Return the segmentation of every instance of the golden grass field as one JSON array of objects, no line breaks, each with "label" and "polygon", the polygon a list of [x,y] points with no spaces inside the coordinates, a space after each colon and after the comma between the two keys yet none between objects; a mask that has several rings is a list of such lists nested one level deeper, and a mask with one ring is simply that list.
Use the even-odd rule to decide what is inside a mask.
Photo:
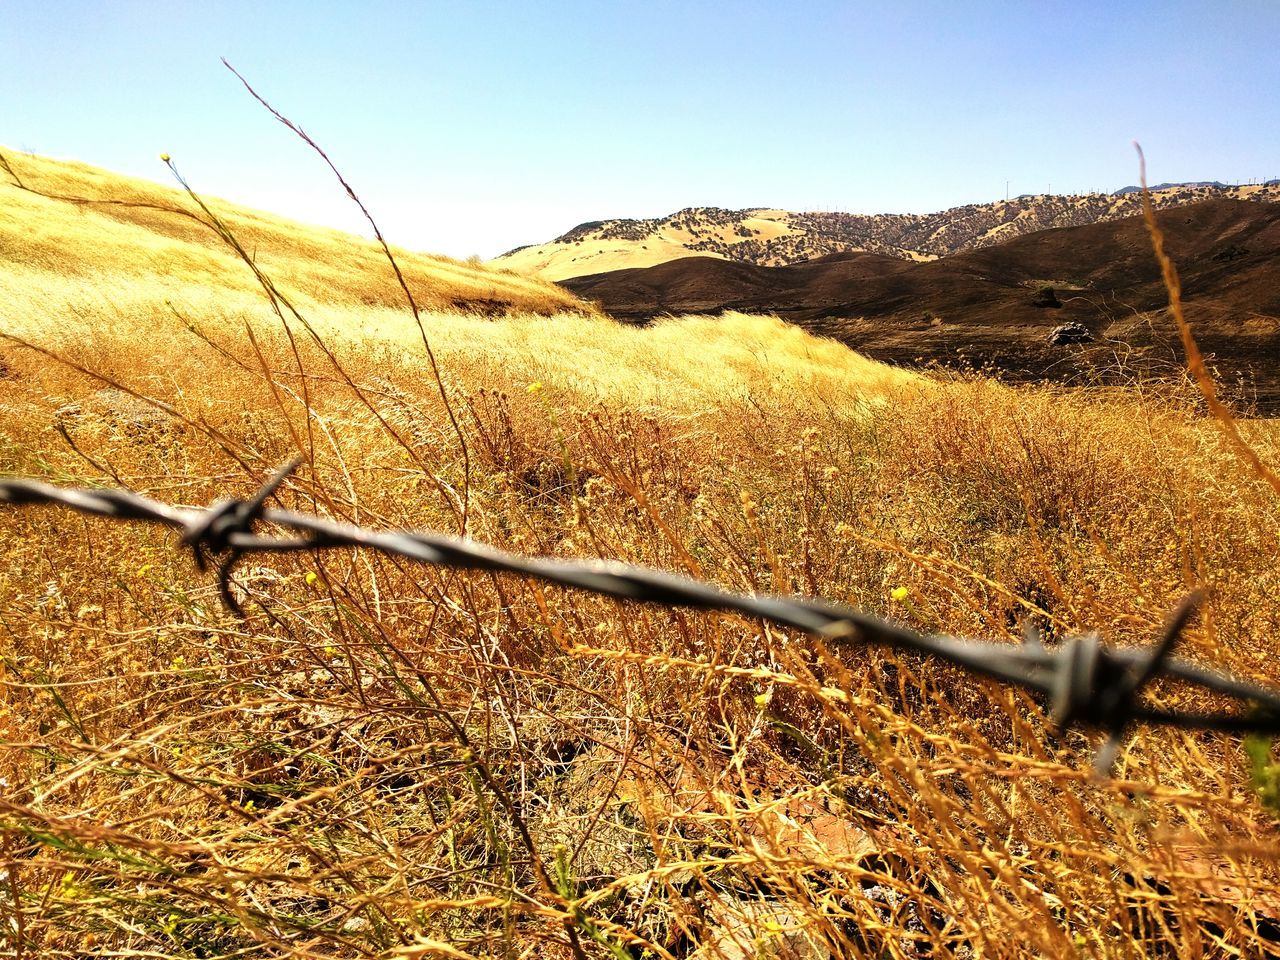
[{"label": "golden grass field", "polygon": [[[1125,741],[1110,779],[1090,774],[1096,736],[1055,732],[1034,698],[913,655],[819,641],[741,617],[629,606],[508,576],[440,570],[355,550],[254,559],[235,578],[248,620],[232,618],[171,532],[53,509],[0,507],[0,954],[16,957],[724,957],[1259,957],[1275,951],[1280,929],[1280,839],[1239,737],[1137,728]],[[184,194],[80,166],[5,152],[13,174],[40,194],[151,204],[71,203],[0,184],[0,475],[130,488],[167,502],[197,505],[249,492],[295,453],[306,462],[278,495],[283,505],[373,527],[459,532],[519,553],[621,560],[689,573],[735,590],[792,592],[842,601],[917,629],[1016,643],[1027,616],[1053,637],[1095,629],[1113,644],[1152,643],[1168,608],[1197,584],[1210,596],[1179,654],[1265,684],[1278,681],[1280,501],[1185,384],[1143,383],[1108,392],[1026,388],[890,369],[767,317],[672,318],[647,329],[620,327],[542,280],[396,251],[422,312],[420,331],[376,245],[209,201],[295,310],[276,314],[250,269],[206,226],[157,206],[197,210]],[[1241,441],[1266,464],[1280,463],[1280,434],[1270,422],[1240,420]],[[1166,706],[1203,707],[1172,686],[1158,691]]]}]

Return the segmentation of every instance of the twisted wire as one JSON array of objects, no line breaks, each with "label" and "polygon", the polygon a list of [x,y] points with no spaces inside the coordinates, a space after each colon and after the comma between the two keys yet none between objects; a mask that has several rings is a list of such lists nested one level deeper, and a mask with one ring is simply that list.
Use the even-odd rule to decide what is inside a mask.
[{"label": "twisted wire", "polygon": [[[234,565],[246,555],[362,547],[441,567],[513,573],[626,601],[741,614],[838,642],[857,642],[910,650],[949,661],[969,671],[1046,695],[1053,722],[1062,730],[1078,725],[1102,728],[1108,736],[1095,761],[1100,771],[1109,769],[1128,729],[1138,723],[1238,733],[1280,734],[1280,693],[1172,657],[1172,653],[1204,597],[1193,591],[1170,613],[1159,641],[1150,649],[1106,647],[1095,634],[1069,636],[1051,650],[1032,627],[1018,646],[951,636],[921,634],[838,603],[800,597],[735,593],[698,580],[656,569],[603,561],[572,561],[512,554],[472,540],[424,532],[371,530],[289,510],[268,508],[265,504],[301,462],[295,460],[276,471],[251,498],[222,500],[206,508],[175,507],[126,490],[59,487],[29,479],[0,480],[0,502],[16,505],[56,505],[107,518],[158,523],[178,529],[200,570],[215,569],[221,600],[235,616],[245,616],[230,588]],[[1142,694],[1151,683],[1165,676],[1244,703],[1250,709],[1226,714],[1168,710],[1147,703]],[[267,537],[254,531],[263,522],[293,535]]]}]

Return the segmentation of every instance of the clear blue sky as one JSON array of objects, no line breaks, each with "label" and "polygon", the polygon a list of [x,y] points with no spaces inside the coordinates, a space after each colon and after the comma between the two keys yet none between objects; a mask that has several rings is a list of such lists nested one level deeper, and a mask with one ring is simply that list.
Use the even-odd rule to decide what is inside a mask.
[{"label": "clear blue sky", "polygon": [[304,220],[358,230],[360,223],[320,162],[251,100],[218,59],[226,56],[269,100],[319,140],[365,199],[393,243],[458,256],[492,256],[512,246],[546,240],[583,220],[662,215],[688,205],[924,213],[1005,193],[1110,190],[1137,181],[1134,138],[1146,148],[1152,181],[1280,177],[1280,4],[1279,0],[1011,2],[811,2],[562,0],[558,2],[288,2],[0,0],[0,144],[167,182],[158,154],[168,152],[197,189]]}]

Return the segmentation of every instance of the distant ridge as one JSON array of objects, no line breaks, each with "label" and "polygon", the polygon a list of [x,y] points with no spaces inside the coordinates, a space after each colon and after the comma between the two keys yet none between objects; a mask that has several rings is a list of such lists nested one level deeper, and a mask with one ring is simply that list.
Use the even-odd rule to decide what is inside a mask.
[{"label": "distant ridge", "polygon": [[[1154,192],[1175,189],[1193,189],[1210,188],[1218,190],[1226,190],[1231,189],[1229,185],[1220,181],[1194,181],[1196,182],[1164,183],[1158,184],[1148,188]],[[1123,195],[1133,193],[1141,193],[1141,185],[1129,185],[1114,191],[1112,195]]]},{"label": "distant ridge", "polygon": [[[1029,195],[982,204],[966,205],[931,214],[860,214],[787,211],[765,207],[734,210],[715,207],[690,207],[661,218],[595,220],[579,224],[549,242],[518,247],[493,260],[494,265],[557,280],[634,267],[647,267],[692,255],[764,266],[782,266],[846,252],[870,252],[909,261],[927,261],[993,245],[1041,230],[1106,222],[1133,216],[1140,211],[1140,194],[1135,186],[1113,192],[1081,195]],[[1210,199],[1280,201],[1280,182],[1231,186],[1216,182],[1158,185],[1153,191],[1154,204],[1161,209]]]},{"label": "distant ridge", "polygon": [[[1183,355],[1176,331],[1164,314],[1168,298],[1141,216],[1039,232],[927,262],[912,262],[878,253],[847,252],[783,266],[762,266],[703,256],[565,280],[561,284],[619,319],[640,322],[665,314],[740,312],[773,314],[816,333],[842,341],[865,356],[891,362],[991,365],[1012,379],[1097,380],[1124,358],[1124,377],[1139,371],[1180,374]],[[1214,199],[1161,211],[1157,216],[1182,279],[1184,300],[1201,347],[1232,386],[1238,385],[1265,412],[1280,410],[1280,204]]]}]

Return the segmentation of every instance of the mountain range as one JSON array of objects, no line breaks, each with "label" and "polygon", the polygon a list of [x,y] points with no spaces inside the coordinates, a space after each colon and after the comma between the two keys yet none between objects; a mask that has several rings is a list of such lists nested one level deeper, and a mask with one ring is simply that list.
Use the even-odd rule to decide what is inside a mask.
[{"label": "mountain range", "polygon": [[[647,267],[694,255],[760,266],[782,266],[852,252],[874,253],[905,261],[927,261],[987,247],[1044,230],[1120,220],[1140,213],[1141,196],[1138,188],[1127,187],[1115,192],[1080,195],[1027,195],[989,203],[960,206],[932,214],[861,214],[787,211],[769,208],[730,210],[714,207],[690,207],[661,218],[604,220],[582,223],[549,242],[517,248],[491,261],[495,265],[556,281],[633,267]],[[1210,200],[1247,200],[1269,202],[1280,200],[1280,181],[1231,186],[1215,182],[1158,185],[1151,196],[1159,209]]]}]

